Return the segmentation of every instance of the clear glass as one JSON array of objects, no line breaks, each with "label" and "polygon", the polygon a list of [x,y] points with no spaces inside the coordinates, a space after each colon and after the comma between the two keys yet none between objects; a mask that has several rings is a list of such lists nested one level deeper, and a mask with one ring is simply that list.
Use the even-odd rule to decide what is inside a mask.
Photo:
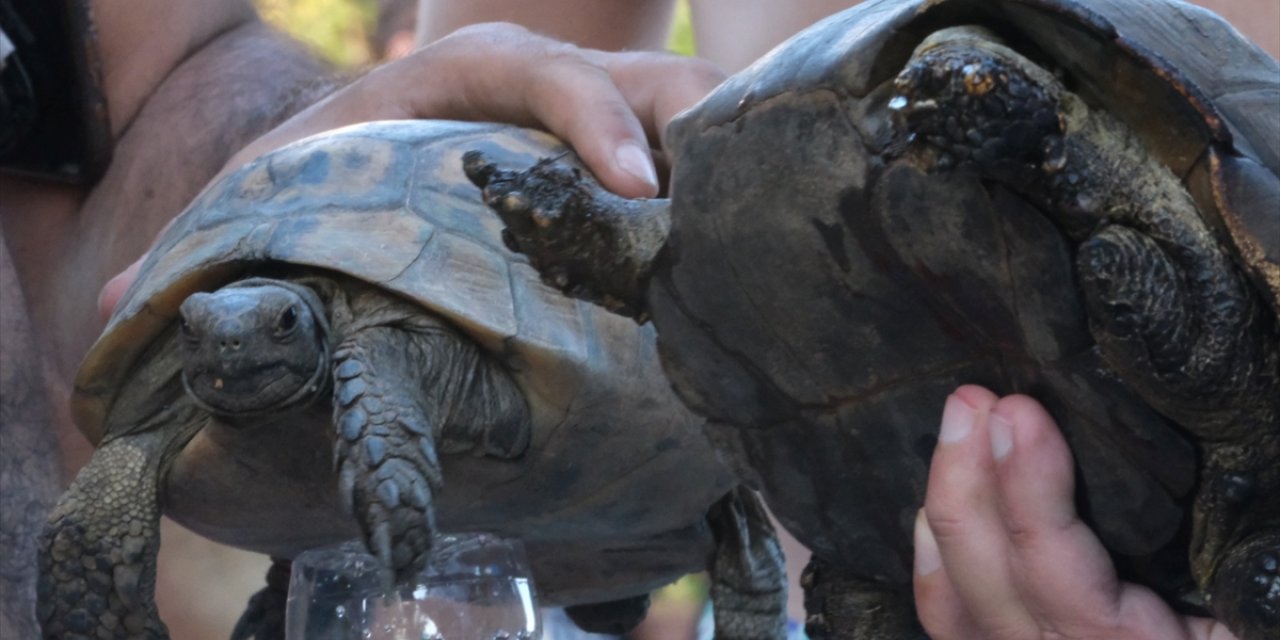
[{"label": "clear glass", "polygon": [[488,534],[451,534],[437,536],[426,568],[413,583],[385,591],[383,569],[358,541],[302,553],[293,562],[286,614],[286,640],[536,640],[541,637],[536,598],[522,543]]}]

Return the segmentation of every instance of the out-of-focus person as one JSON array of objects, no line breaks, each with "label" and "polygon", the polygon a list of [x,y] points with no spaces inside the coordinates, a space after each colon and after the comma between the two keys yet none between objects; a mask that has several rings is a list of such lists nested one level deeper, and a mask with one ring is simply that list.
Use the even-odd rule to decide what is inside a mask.
[{"label": "out-of-focus person", "polygon": [[370,48],[375,58],[381,60],[397,59],[409,54],[415,46],[418,9],[418,0],[377,0],[377,12],[374,28],[370,34]]},{"label": "out-of-focus person", "polygon": [[[677,2],[673,0],[542,0],[527,2],[509,2],[505,0],[421,0],[419,4],[418,42],[428,42],[464,25],[490,21],[505,21],[520,24],[540,33],[585,46],[610,50],[654,50],[666,47]],[[698,56],[715,63],[729,73],[741,69],[777,44],[819,19],[857,3],[853,0],[688,0]]]},{"label": "out-of-focus person", "polygon": [[[513,22],[553,37],[601,49],[628,50],[658,49],[666,46],[671,20],[676,4],[686,2],[691,16],[697,55],[714,63],[729,73],[740,70],[792,35],[828,15],[857,4],[859,0],[545,0],[518,2],[501,0],[419,0],[418,42],[428,42],[466,24],[496,20]],[[1275,0],[1190,0],[1223,16],[1273,57],[1280,57],[1280,3]],[[385,0],[392,4],[402,4],[409,0]]]}]

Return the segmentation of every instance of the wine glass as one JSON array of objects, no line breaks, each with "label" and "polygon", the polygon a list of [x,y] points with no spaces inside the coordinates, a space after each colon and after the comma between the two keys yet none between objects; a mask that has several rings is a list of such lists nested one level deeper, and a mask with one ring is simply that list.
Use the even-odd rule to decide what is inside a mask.
[{"label": "wine glass", "polygon": [[293,562],[286,614],[286,640],[538,640],[540,631],[535,592],[521,542],[482,533],[440,535],[436,537],[425,569],[415,579],[388,589],[383,568],[359,541],[303,552]]}]

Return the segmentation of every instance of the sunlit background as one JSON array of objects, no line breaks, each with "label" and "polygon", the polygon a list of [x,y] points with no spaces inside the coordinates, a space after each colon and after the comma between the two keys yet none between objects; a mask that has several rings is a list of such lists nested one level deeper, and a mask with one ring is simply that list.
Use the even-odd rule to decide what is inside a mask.
[{"label": "sunlit background", "polygon": [[[388,15],[391,22],[400,21],[402,27],[412,30],[415,0],[254,0],[264,19],[309,46],[318,55],[340,67],[355,68],[371,63],[382,57],[377,49],[387,38],[387,34],[379,34],[379,18]],[[673,51],[687,55],[694,54],[694,41],[687,0],[679,0],[668,47]]]}]

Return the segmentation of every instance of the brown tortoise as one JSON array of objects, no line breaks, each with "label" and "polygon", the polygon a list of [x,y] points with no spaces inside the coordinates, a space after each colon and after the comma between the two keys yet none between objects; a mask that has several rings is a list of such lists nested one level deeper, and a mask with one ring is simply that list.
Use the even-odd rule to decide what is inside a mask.
[{"label": "brown tortoise", "polygon": [[399,579],[421,567],[435,531],[485,530],[524,540],[542,602],[570,606],[571,617],[588,629],[617,631],[639,622],[651,590],[690,571],[713,570],[718,638],[773,639],[785,623],[785,588],[779,550],[763,510],[718,461],[696,418],[682,407],[659,370],[652,331],[545,287],[525,259],[502,248],[499,228],[461,172],[461,153],[477,145],[512,167],[564,149],[547,135],[506,126],[404,121],[352,127],[290,145],[235,172],[203,193],[161,238],[77,377],[73,408],[77,422],[99,448],[56,507],[43,539],[39,611],[46,638],[164,638],[167,634],[153,603],[160,513],[214,540],[273,556],[278,562],[236,631],[237,637],[280,638],[287,559],[304,550],[359,536]]},{"label": "brown tortoise", "polygon": [[508,225],[507,242],[529,254],[548,282],[630,316],[653,319],[666,371],[689,406],[707,417],[720,446],[757,480],[781,521],[815,552],[805,581],[813,636],[893,640],[921,635],[910,606],[910,530],[922,497],[942,399],[960,383],[982,383],[1002,393],[1028,392],[1045,403],[1065,431],[1081,471],[1080,507],[1127,577],[1143,581],[1186,610],[1208,609],[1249,640],[1280,637],[1280,124],[1280,67],[1209,12],[1177,2],[1030,0],[871,0],[798,34],[677,119],[668,129],[675,165],[670,201],[621,201],[550,161],[518,174],[488,166],[482,153],[468,154],[467,171]]}]

